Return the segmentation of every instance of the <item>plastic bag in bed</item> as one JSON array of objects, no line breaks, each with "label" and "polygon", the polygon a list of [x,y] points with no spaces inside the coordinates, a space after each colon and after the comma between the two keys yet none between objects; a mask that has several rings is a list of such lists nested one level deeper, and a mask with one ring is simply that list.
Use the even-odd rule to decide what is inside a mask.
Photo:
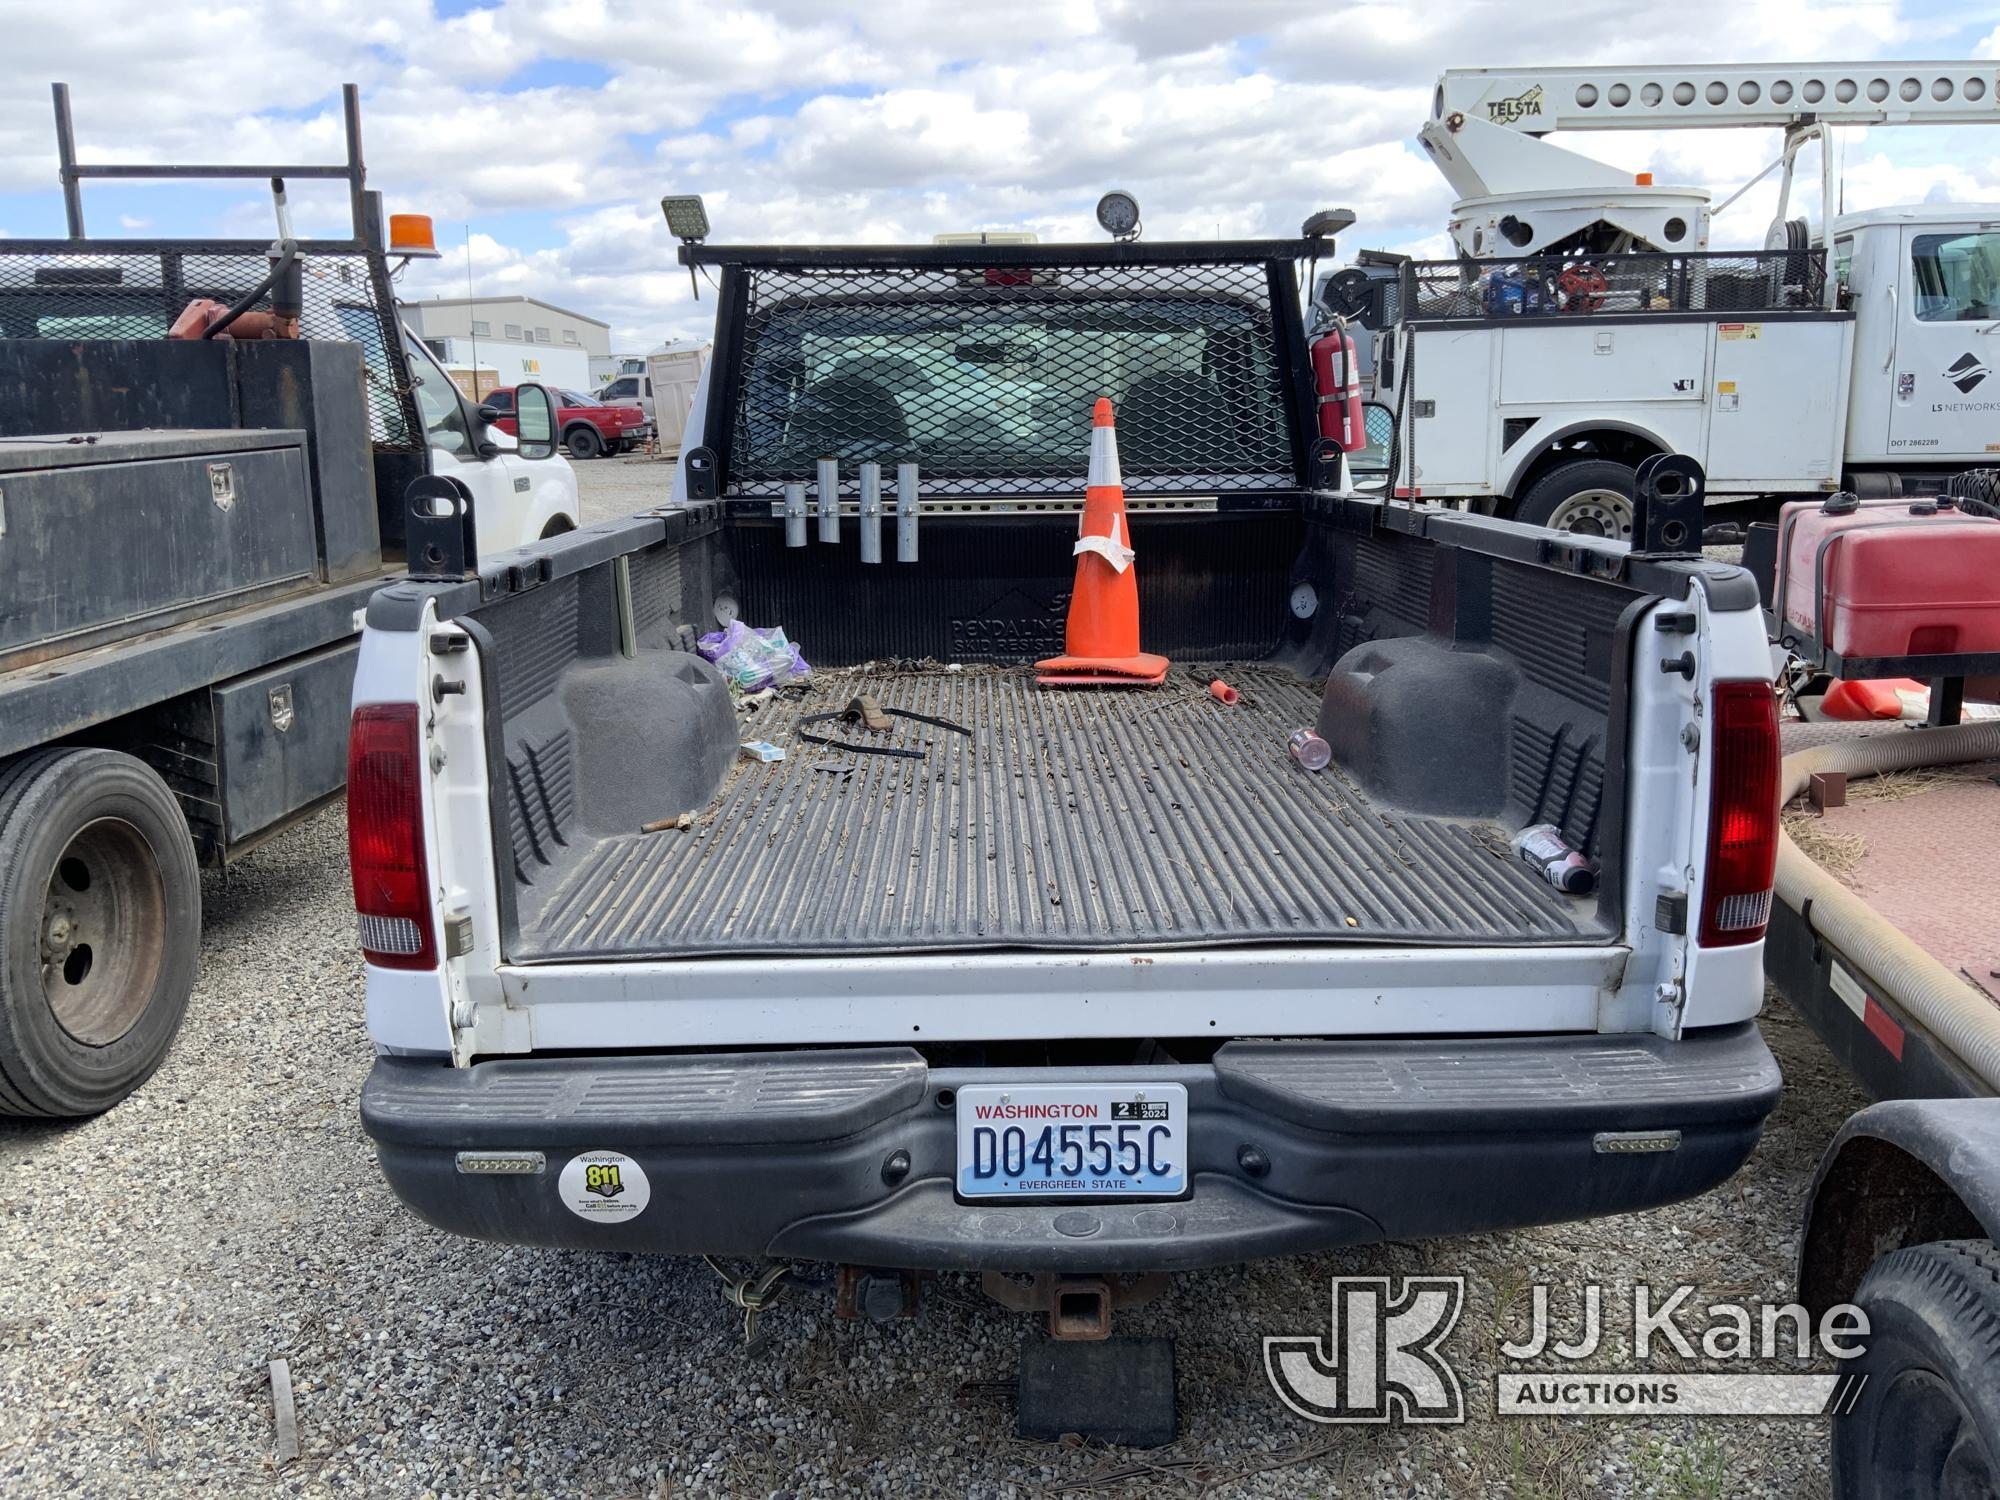
[{"label": "plastic bag in bed", "polygon": [[725,630],[701,636],[697,643],[698,654],[715,665],[744,692],[748,693],[809,678],[811,670],[795,645],[788,640],[782,628],[753,629],[738,621],[732,621]]}]

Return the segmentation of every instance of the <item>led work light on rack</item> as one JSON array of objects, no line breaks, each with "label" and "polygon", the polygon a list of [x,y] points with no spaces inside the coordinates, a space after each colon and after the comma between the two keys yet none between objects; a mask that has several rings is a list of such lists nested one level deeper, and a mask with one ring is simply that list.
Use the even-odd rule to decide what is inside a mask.
[{"label": "led work light on rack", "polygon": [[1131,194],[1117,189],[1103,195],[1096,205],[1095,216],[1100,226],[1116,240],[1123,242],[1137,240],[1142,230],[1139,206]]},{"label": "led work light on rack", "polygon": [[[661,200],[661,208],[670,232],[686,245],[699,244],[709,236],[710,226],[702,198],[698,195],[666,195]],[[695,299],[699,300],[698,272],[690,260],[689,271]]]}]

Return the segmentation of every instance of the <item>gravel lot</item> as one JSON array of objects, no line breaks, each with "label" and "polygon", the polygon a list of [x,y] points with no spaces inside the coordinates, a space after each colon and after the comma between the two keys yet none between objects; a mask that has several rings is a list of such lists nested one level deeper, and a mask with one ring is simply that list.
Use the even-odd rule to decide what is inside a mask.
[{"label": "gravel lot", "polygon": [[653,459],[640,456],[621,456],[572,465],[578,473],[581,523],[587,525],[669,502],[674,463],[673,459]]},{"label": "gravel lot", "polygon": [[[1698,1283],[1703,1297],[1785,1298],[1801,1204],[1821,1147],[1862,1098],[1791,1015],[1774,1002],[1766,1028],[1788,1078],[1788,1093],[1747,1170],[1713,1195],[1653,1213],[1502,1236],[1373,1248],[1180,1277],[1165,1300],[1120,1318],[1120,1331],[1177,1337],[1183,1437],[1149,1454],[1018,1442],[1007,1387],[1026,1320],[985,1302],[970,1278],[945,1278],[928,1289],[921,1322],[882,1328],[836,1322],[824,1293],[801,1294],[767,1319],[768,1351],[753,1359],[702,1264],[512,1249],[447,1239],[401,1210],[378,1178],[354,1108],[369,1058],[346,882],[342,812],[334,808],[205,883],[204,964],[186,1028],[162,1072],[110,1115],[76,1125],[0,1123],[0,1490],[41,1495],[879,1493],[969,1494],[1171,1492],[1377,1496],[1824,1495],[1824,1425],[1817,1421],[1501,1421],[1492,1415],[1494,1349],[1533,1280]],[[1323,1330],[1330,1274],[1468,1274],[1472,1300],[1453,1338],[1473,1417],[1463,1428],[1320,1429],[1284,1411],[1261,1375],[1260,1336]],[[650,503],[666,467],[635,459],[585,465],[593,519]],[[287,1358],[296,1384],[303,1457],[278,1468],[266,1362]]]}]

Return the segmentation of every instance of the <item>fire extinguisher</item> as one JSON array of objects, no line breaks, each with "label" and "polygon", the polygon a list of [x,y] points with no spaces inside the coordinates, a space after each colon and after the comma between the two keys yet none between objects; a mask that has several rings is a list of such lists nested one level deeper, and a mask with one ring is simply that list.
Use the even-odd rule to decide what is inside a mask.
[{"label": "fire extinguisher", "polygon": [[1312,343],[1311,353],[1318,399],[1318,435],[1336,441],[1343,451],[1352,452],[1366,444],[1356,345],[1343,319]]}]

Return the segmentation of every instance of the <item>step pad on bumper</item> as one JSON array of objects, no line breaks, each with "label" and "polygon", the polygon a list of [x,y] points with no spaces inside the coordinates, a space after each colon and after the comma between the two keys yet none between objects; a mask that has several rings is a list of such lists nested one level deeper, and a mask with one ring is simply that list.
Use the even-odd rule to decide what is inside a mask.
[{"label": "step pad on bumper", "polygon": [[1460,1116],[1466,1128],[1560,1127],[1566,1116],[1583,1115],[1602,1121],[1608,1109],[1642,1127],[1663,1106],[1689,1124],[1763,1114],[1779,1085],[1778,1069],[1749,1023],[1704,1034],[1705,1045],[1691,1058],[1689,1045],[1654,1036],[1592,1038],[1494,1037],[1441,1046],[1436,1040],[1348,1042],[1232,1042],[1220,1050],[1213,1065],[1223,1094],[1300,1125],[1323,1130],[1438,1131]]},{"label": "step pad on bumper", "polygon": [[467,1146],[513,1131],[532,1131],[536,1138],[581,1143],[593,1142],[603,1129],[646,1121],[648,1138],[661,1144],[706,1142],[760,1144],[838,1139],[921,1101],[928,1073],[922,1056],[907,1047],[835,1051],[570,1059],[501,1059],[460,1070],[418,1063],[398,1069],[394,1088],[367,1086],[363,1105],[370,1132],[377,1140],[431,1143],[457,1119],[477,1135]]}]

